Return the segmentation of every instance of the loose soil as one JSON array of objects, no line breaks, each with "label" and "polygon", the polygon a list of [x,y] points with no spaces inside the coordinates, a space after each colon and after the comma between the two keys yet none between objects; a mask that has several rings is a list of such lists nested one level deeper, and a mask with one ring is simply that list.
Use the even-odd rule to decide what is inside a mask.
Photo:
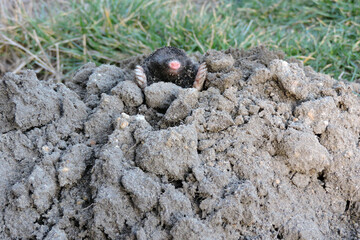
[{"label": "loose soil", "polygon": [[0,81],[0,239],[227,239],[360,239],[360,151],[359,147],[360,127],[360,84],[335,81],[329,76],[317,73],[297,60],[284,60],[283,53],[270,51],[261,46],[247,51],[232,49],[223,52],[211,50],[204,55],[193,55],[196,60],[206,62],[209,70],[204,90],[184,89],[171,83],[158,82],[147,87],[143,91],[134,84],[132,69],[147,56],[140,56],[125,60],[119,66],[86,64],[70,79],[63,83],[39,81],[33,71],[28,70],[18,75],[8,73]]}]

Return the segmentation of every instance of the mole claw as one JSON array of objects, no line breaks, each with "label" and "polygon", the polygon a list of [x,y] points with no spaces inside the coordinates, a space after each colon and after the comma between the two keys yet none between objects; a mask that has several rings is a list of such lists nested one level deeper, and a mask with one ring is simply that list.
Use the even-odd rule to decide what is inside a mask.
[{"label": "mole claw", "polygon": [[147,79],[143,68],[139,65],[138,64],[135,68],[134,72],[135,74],[135,81],[138,86],[142,89],[146,87],[147,85]]},{"label": "mole claw", "polygon": [[207,71],[207,67],[205,62],[199,66],[195,79],[193,86],[195,88],[200,91],[203,87],[204,83],[206,79]]}]

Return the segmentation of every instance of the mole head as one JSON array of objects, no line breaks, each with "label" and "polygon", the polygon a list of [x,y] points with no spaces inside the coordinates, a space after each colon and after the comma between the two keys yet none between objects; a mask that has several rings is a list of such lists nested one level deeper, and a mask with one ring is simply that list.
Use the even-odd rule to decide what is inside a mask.
[{"label": "mole head", "polygon": [[156,64],[154,65],[157,65],[159,70],[163,71],[165,73],[172,75],[176,75],[180,73],[184,68],[185,62],[182,56],[168,56],[164,55],[166,56],[160,56],[157,60]]},{"label": "mole head", "polygon": [[185,51],[174,47],[164,47],[157,50],[145,58],[141,66],[137,65],[134,71],[135,77],[135,81],[142,89],[155,82],[163,81],[166,82],[171,82],[179,86],[187,88],[192,87],[196,88],[198,90],[202,89],[207,73],[207,68],[205,62],[199,65],[186,55]]},{"label": "mole head", "polygon": [[165,47],[160,49],[159,49],[149,56],[147,60],[150,66],[149,67],[154,70],[160,72],[164,74],[177,75],[184,69],[187,61],[186,62],[187,57],[185,52],[182,50],[172,47]]}]

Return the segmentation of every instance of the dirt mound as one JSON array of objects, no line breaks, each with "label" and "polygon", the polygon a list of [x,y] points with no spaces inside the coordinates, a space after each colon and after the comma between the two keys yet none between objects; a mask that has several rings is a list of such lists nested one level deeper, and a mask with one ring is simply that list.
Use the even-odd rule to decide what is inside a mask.
[{"label": "dirt mound", "polygon": [[107,65],[97,67],[91,63],[84,66],[64,84],[55,84],[38,80],[34,72],[27,71],[19,75],[6,74],[0,82],[0,160],[0,239],[7,239],[360,239],[360,152],[359,147],[360,125],[360,110],[359,85],[339,82],[326,75],[320,74],[294,60],[285,61],[283,54],[259,47],[246,51],[232,49],[222,52],[210,51],[197,59],[207,63],[209,71],[204,90],[184,89],[170,83],[156,83],[141,91],[132,80],[134,76],[131,69],[145,57],[137,57],[124,61],[120,68]]}]

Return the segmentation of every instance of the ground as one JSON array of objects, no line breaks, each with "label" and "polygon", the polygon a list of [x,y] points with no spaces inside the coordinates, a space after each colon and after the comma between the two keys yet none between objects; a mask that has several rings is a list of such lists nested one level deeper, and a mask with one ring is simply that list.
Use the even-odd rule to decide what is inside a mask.
[{"label": "ground", "polygon": [[360,112],[359,84],[336,81],[328,75],[320,74],[296,60],[284,60],[284,53],[270,51],[262,46],[247,51],[234,49],[222,51],[209,50],[203,55],[194,55],[195,60],[206,62],[209,70],[205,87],[201,92],[191,88],[184,89],[172,84],[160,82],[141,90],[133,81],[134,75],[132,70],[145,56],[133,57],[122,62],[119,66],[86,64],[63,83],[39,81],[33,71],[27,70],[18,74],[8,73],[0,81],[0,162],[0,239],[359,239],[360,199],[360,154],[359,150]]}]

